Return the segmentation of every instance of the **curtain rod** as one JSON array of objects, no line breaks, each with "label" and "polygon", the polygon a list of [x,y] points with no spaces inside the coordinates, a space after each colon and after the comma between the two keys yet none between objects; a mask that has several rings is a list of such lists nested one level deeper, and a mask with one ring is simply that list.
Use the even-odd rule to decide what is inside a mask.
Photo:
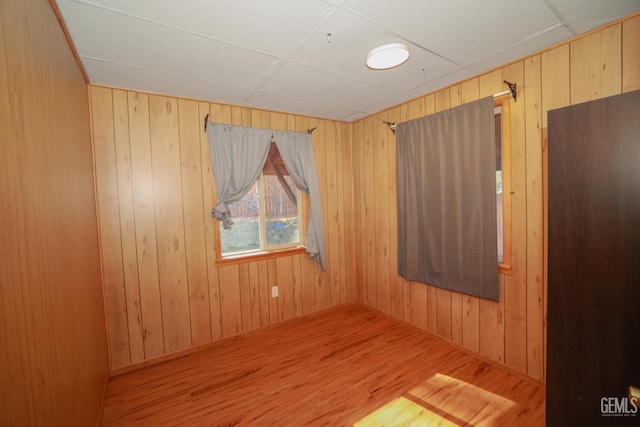
[{"label": "curtain rod", "polygon": [[[503,82],[509,86],[509,90],[504,91],[491,95],[495,98],[506,95],[510,95],[514,100],[514,102],[517,101],[517,83],[511,83],[505,80]],[[387,124],[395,136],[395,134],[397,123],[393,122],[383,121],[384,124]]]},{"label": "curtain rod", "polygon": [[[209,113],[207,113],[204,119],[204,130],[206,133],[207,129],[207,123],[209,120]],[[311,135],[316,128],[315,126],[314,128],[307,129],[307,133]],[[273,140],[273,136],[272,134],[272,138]]]}]

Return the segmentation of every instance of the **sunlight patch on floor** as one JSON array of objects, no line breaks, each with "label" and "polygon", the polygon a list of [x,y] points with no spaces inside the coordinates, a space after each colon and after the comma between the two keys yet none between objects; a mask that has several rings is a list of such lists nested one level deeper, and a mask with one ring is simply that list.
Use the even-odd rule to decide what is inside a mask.
[{"label": "sunlight patch on floor", "polygon": [[445,419],[440,415],[431,411],[420,404],[412,401],[404,397],[400,397],[392,401],[363,418],[353,425],[357,427],[388,426],[432,426],[436,425],[443,426],[458,426],[460,425]]},{"label": "sunlight patch on floor", "polygon": [[487,425],[500,425],[500,420],[511,410],[517,406],[516,402],[474,385],[443,374],[437,373],[416,387],[359,420],[354,426],[429,426],[433,425],[450,426],[472,425],[476,426]]}]

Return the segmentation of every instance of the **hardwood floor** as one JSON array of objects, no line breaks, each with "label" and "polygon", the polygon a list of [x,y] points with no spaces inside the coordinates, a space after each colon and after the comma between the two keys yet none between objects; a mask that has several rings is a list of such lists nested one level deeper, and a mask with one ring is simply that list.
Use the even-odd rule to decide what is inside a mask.
[{"label": "hardwood floor", "polygon": [[477,359],[449,344],[362,305],[350,304],[243,335],[223,340],[200,351],[172,360],[113,377],[108,386],[103,416],[103,426],[133,425],[210,426],[256,425],[261,426],[353,425],[362,426],[490,425],[503,426],[544,425],[545,387]]}]

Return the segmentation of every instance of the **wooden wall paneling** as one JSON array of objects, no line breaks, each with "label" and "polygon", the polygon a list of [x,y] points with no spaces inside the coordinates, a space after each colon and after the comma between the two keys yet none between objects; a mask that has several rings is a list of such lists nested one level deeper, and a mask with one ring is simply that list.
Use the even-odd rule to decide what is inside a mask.
[{"label": "wooden wall paneling", "polygon": [[347,289],[350,285],[346,273],[346,267],[349,262],[345,251],[346,243],[346,231],[348,225],[345,218],[345,207],[348,201],[345,195],[344,176],[351,171],[345,169],[344,160],[344,151],[343,147],[345,143],[344,138],[343,124],[339,122],[330,122],[335,128],[335,150],[336,158],[335,162],[336,182],[336,190],[334,196],[337,201],[337,208],[335,224],[337,234],[336,239],[333,244],[333,250],[338,253],[336,267],[334,274],[337,280],[337,291],[339,296],[332,299],[335,304],[343,303],[347,302]]},{"label": "wooden wall paneling", "polygon": [[[293,266],[293,295],[294,317],[298,317],[303,315],[303,285],[306,279],[303,275],[302,264],[304,261],[304,257],[309,257],[305,254],[300,254],[294,255],[292,260]],[[286,130],[297,131],[297,116],[292,114],[287,114],[287,119]],[[300,213],[305,218],[308,214],[308,198],[304,200],[304,207]]]},{"label": "wooden wall paneling", "polygon": [[[331,259],[331,247],[327,237],[329,224],[329,215],[327,201],[329,196],[327,188],[327,170],[325,165],[326,161],[326,134],[325,121],[320,119],[311,118],[309,121],[309,128],[315,128],[312,134],[312,140],[316,162],[318,166],[317,168],[319,187],[323,208],[323,215],[324,219],[326,252],[327,261]],[[330,272],[331,266],[327,265],[327,271],[323,272],[319,266],[314,261],[315,291],[315,306],[316,310],[321,310],[327,308],[331,305],[331,291]]]},{"label": "wooden wall paneling", "polygon": [[[313,271],[311,271],[310,276],[304,276],[305,271],[303,265],[305,261],[305,258],[309,258],[306,253],[302,254],[294,255],[293,266],[294,312],[296,317],[304,315],[304,302],[305,283],[313,283]],[[287,114],[287,130],[299,132],[306,132],[308,128],[299,131],[298,127],[300,122],[295,114]],[[309,199],[304,197],[303,202],[302,216],[308,215],[309,207]],[[304,229],[304,233],[306,233],[306,229]]]},{"label": "wooden wall paneling", "polygon": [[[437,319],[436,326],[437,334],[445,339],[450,340],[458,344],[462,344],[461,323],[461,301],[459,297],[456,298],[456,311],[455,322],[456,320],[455,334],[452,333],[453,329],[453,318],[452,313],[453,307],[452,294],[454,293],[446,289],[436,288],[436,293],[437,311],[436,315]],[[455,86],[451,88],[448,88],[438,91],[434,94],[434,104],[435,112],[440,112],[452,107],[452,93],[455,89],[459,91],[459,87]]]},{"label": "wooden wall paneling", "polygon": [[411,120],[422,117],[426,116],[426,110],[425,101],[424,97],[419,97],[412,100],[407,103],[408,111],[408,119]]},{"label": "wooden wall paneling", "polygon": [[249,270],[249,263],[238,264],[238,278],[237,278],[240,296],[240,306],[239,306],[241,318],[241,332],[247,332],[252,330],[251,313],[251,292]]},{"label": "wooden wall paneling", "polygon": [[510,245],[505,245],[505,249],[510,249],[510,261],[511,271],[503,276],[504,288],[501,292],[503,303],[504,325],[504,352],[500,360],[522,371],[526,371],[526,297],[527,293],[526,272],[526,220],[527,216],[526,205],[526,181],[525,156],[526,152],[525,113],[525,106],[528,84],[525,80],[523,61],[515,62],[501,70],[502,79],[512,82],[517,82],[519,90],[517,101],[509,100],[509,112],[510,122],[508,128],[508,137],[510,141],[508,157],[503,160],[509,169],[510,181],[509,186],[504,190],[510,193],[509,204],[505,204],[505,209],[510,209],[511,216],[510,227]]},{"label": "wooden wall paneling", "polygon": [[350,135],[350,155],[352,171],[350,178],[351,182],[352,222],[352,230],[350,234],[353,239],[353,243],[347,247],[353,249],[353,266],[351,270],[353,281],[354,301],[364,302],[363,289],[365,285],[363,265],[364,261],[363,257],[364,247],[362,235],[362,224],[365,218],[362,201],[363,195],[363,188],[364,173],[362,153],[363,153],[363,146],[361,138],[362,130],[361,122],[356,122],[348,127]]},{"label": "wooden wall paneling", "polygon": [[[18,243],[20,239],[20,234],[24,227],[24,204],[22,200],[21,187],[15,179],[20,163],[19,148],[17,144],[3,144],[3,155],[0,159],[0,168],[5,173],[0,173],[0,201],[3,206],[13,206],[13,209],[3,209],[0,213],[0,237],[6,250],[0,260],[0,334],[3,348],[12,350],[0,352],[0,376],[3,382],[0,392],[0,422],[7,425],[35,425],[34,404],[30,388],[33,380],[28,358],[29,350],[29,333],[25,319],[26,308],[21,289],[25,286],[20,269],[20,260],[23,250]],[[13,134],[9,126],[4,126],[5,122],[0,121],[0,130],[4,136]],[[8,104],[9,97],[0,100],[0,109],[4,112],[11,112],[9,105],[3,105],[5,100]],[[0,76],[0,87],[8,93],[9,89],[2,84],[5,76]],[[0,44],[0,58],[4,57]],[[6,124],[16,125],[7,120]],[[7,119],[13,118],[11,114]]]},{"label": "wooden wall paneling", "polygon": [[616,24],[582,38],[576,39],[570,43],[571,61],[570,73],[571,79],[571,105],[620,93],[622,88],[621,57],[622,52],[621,43],[621,24]]},{"label": "wooden wall paneling", "polygon": [[[149,121],[149,109],[148,94],[128,92],[129,133],[134,201],[136,256],[141,307],[145,355],[146,359],[165,354],[158,269],[156,226],[154,203],[154,184],[152,174],[151,149],[151,139]],[[112,364],[112,369],[123,365]],[[101,160],[96,154],[96,160]],[[104,283],[107,288],[109,283]],[[107,317],[111,314],[109,310]]]},{"label": "wooden wall paneling", "polygon": [[[108,375],[108,347],[102,286],[99,232],[96,208],[95,173],[91,140],[91,113],[87,86],[51,5],[47,2],[3,2],[0,6],[0,92],[0,128],[2,152],[0,159],[0,238],[2,245],[0,270],[0,426],[63,425],[94,425],[98,423]],[[109,198],[117,203],[116,175],[110,178],[102,177],[110,186]],[[114,232],[120,227],[118,218],[110,222]],[[115,157],[106,160],[110,169],[115,163]],[[113,140],[104,142],[113,147]],[[102,173],[109,169],[101,165]],[[115,148],[107,148],[114,155]]]},{"label": "wooden wall paneling", "polygon": [[297,254],[292,257],[293,271],[293,297],[294,313],[294,317],[298,317],[303,315],[302,298],[302,284],[304,280],[302,273],[302,268],[301,263],[303,262],[302,258],[307,254]]},{"label": "wooden wall paneling", "polygon": [[343,222],[344,226],[344,247],[341,247],[344,251],[343,263],[345,267],[344,276],[346,291],[346,300],[348,302],[357,300],[357,293],[356,289],[359,283],[358,260],[356,255],[360,249],[357,236],[356,220],[359,211],[356,206],[357,202],[357,194],[355,189],[357,180],[356,176],[358,172],[356,165],[357,160],[357,156],[354,152],[354,147],[353,130],[357,126],[342,123],[342,136],[343,140],[342,149],[342,155],[343,163],[341,168],[344,172],[342,186],[344,190]]},{"label": "wooden wall paneling", "polygon": [[[375,241],[375,246],[374,250],[375,258],[376,296],[377,308],[387,314],[391,314],[391,294],[389,265],[390,267],[389,228],[389,177],[389,149],[386,136],[388,126],[382,122],[387,121],[386,111],[373,116],[373,158],[375,175],[374,182]],[[426,304],[422,310],[426,311]]]},{"label": "wooden wall paneling", "polygon": [[249,312],[250,325],[250,329],[256,329],[262,326],[260,307],[261,303],[260,298],[260,288],[259,265],[259,261],[255,261],[248,263],[248,276],[249,298],[249,302],[244,301],[244,310]]},{"label": "wooden wall paneling", "polygon": [[373,130],[373,117],[371,116],[363,120],[364,132],[364,142],[365,179],[364,183],[365,191],[365,199],[364,211],[367,213],[364,221],[365,227],[365,251],[364,256],[366,268],[366,288],[365,303],[373,307],[378,307],[377,296],[377,285],[375,267],[375,251],[376,244],[375,227],[375,173],[374,152],[375,148]]},{"label": "wooden wall paneling", "polygon": [[[545,195],[543,185],[543,147],[542,126],[541,55],[528,57],[524,62],[525,99],[524,97],[526,145],[527,226],[526,273],[526,329],[523,334],[526,338],[526,366],[522,365],[521,355],[519,351],[512,352],[514,359],[505,358],[506,363],[536,378],[543,379],[545,362],[545,340],[544,336],[545,310],[544,304],[546,285],[544,278],[546,245],[544,239],[544,203]],[[523,332],[518,330],[506,343],[506,349],[519,348],[513,341],[520,342]]]},{"label": "wooden wall paneling", "polygon": [[[11,425],[35,425],[34,402],[31,396],[32,372],[29,365],[29,335],[25,315],[29,308],[23,299],[22,290],[27,285],[19,260],[24,257],[24,249],[20,236],[25,228],[25,207],[24,194],[20,178],[24,153],[22,144],[10,144],[9,141],[19,141],[23,138],[24,110],[22,93],[24,83],[18,84],[12,78],[7,61],[11,58],[9,49],[15,42],[0,44],[0,90],[5,96],[0,97],[0,134],[3,135],[2,146],[3,153],[0,159],[0,206],[13,208],[0,210],[0,239],[3,243],[3,255],[0,259],[0,332],[3,347],[12,351],[0,351],[0,376],[3,380],[0,386],[0,423]],[[9,21],[14,15],[3,10],[0,18],[3,40],[10,40],[21,35],[11,35]]]},{"label": "wooden wall paneling", "polygon": [[339,304],[341,299],[340,266],[339,236],[340,226],[338,214],[338,201],[337,176],[338,172],[336,168],[337,164],[336,141],[337,139],[335,122],[329,121],[325,121],[325,138],[324,142],[325,152],[325,180],[326,196],[324,204],[326,206],[325,229],[327,252],[327,270],[326,274],[330,289],[330,306]]},{"label": "wooden wall paneling", "polygon": [[542,105],[542,127],[547,128],[547,111],[564,106],[570,105],[571,101],[570,57],[570,44],[564,44],[541,53]]},{"label": "wooden wall paneling", "polygon": [[158,265],[165,345],[165,353],[187,348],[191,346],[191,333],[184,233],[184,220],[182,208],[182,192],[180,164],[180,147],[178,121],[177,100],[173,98],[151,95],[149,99],[149,109],[151,144],[151,153],[154,188],[154,201],[158,254]]},{"label": "wooden wall paneling", "polygon": [[[218,221],[212,218],[211,211],[217,198],[214,185],[211,154],[209,146],[208,136],[203,125],[200,129],[201,176],[203,195],[203,219],[207,280],[209,301],[211,337],[213,341],[222,338],[220,294],[218,271],[216,266],[215,241],[214,227],[218,226]],[[199,101],[198,106],[198,116],[202,121],[209,114],[212,122],[216,116],[213,115],[212,106],[208,103]]]},{"label": "wooden wall paneling", "polygon": [[[479,351],[479,319],[480,311],[479,298],[467,295],[462,295],[462,343],[464,347],[477,352]],[[464,104],[479,99],[479,79],[475,78],[461,83],[461,103]],[[452,301],[460,297],[460,293],[453,293],[452,297]],[[452,310],[452,315],[458,311]]]},{"label": "wooden wall paneling", "polygon": [[293,257],[289,256],[276,258],[277,278],[277,282],[279,290],[278,303],[278,321],[292,319],[295,315],[294,273],[293,262]]},{"label": "wooden wall paneling", "polygon": [[138,263],[136,258],[135,223],[134,200],[131,161],[131,152],[130,147],[128,101],[126,92],[121,90],[112,90],[117,177],[118,197],[118,204],[120,219],[121,249],[125,291],[128,328],[128,338],[130,350],[130,358],[132,363],[144,360],[145,356],[141,305],[140,296]]},{"label": "wooden wall paneling", "polygon": [[285,131],[288,130],[288,119],[286,114],[279,112],[269,112],[269,128],[275,130],[281,130]]},{"label": "wooden wall paneling", "polygon": [[95,155],[96,159],[95,172],[96,186],[98,190],[98,213],[103,272],[103,276],[105,284],[105,302],[108,314],[109,346],[111,367],[117,367],[127,365],[131,362],[130,350],[128,336],[128,328],[125,285],[124,280],[118,199],[117,166],[116,162],[112,90],[102,88],[93,88],[91,95],[93,103],[92,112],[94,126],[93,133]]},{"label": "wooden wall paneling", "polygon": [[[110,102],[94,100],[97,112],[102,107],[108,117],[96,119],[103,128],[111,130],[111,154],[97,154],[97,161],[111,165],[110,179],[121,184],[112,188],[123,207],[121,212],[117,202],[109,205],[116,208],[106,217],[118,222],[116,230],[122,241],[113,245],[129,251],[119,255],[121,276],[125,268],[136,282],[123,279],[120,303],[109,305],[109,311],[126,308],[128,303],[134,308],[124,320],[139,328],[138,339],[126,329],[115,335],[131,346],[144,344],[144,352],[137,351],[135,358],[112,365],[117,370],[133,363],[202,344],[345,302],[349,293],[356,295],[356,283],[347,283],[345,242],[349,227],[343,223],[354,193],[345,183],[345,150],[349,155],[347,168],[351,169],[351,128],[341,123],[235,106],[95,87],[91,91],[105,91]],[[314,128],[313,137],[327,225],[327,251],[332,269],[325,273],[305,254],[292,255],[282,259],[240,262],[234,267],[216,265],[214,227],[219,226],[209,213],[216,201],[208,139],[201,122],[209,112],[211,121],[274,129]],[[280,286],[280,298],[271,298],[271,288],[274,284]],[[121,98],[115,107],[111,101],[114,93]],[[107,292],[118,291],[112,284],[107,286]]]},{"label": "wooden wall paneling", "polygon": [[428,285],[420,282],[410,281],[411,315],[411,323],[415,326],[423,330],[428,330],[428,293],[427,291]]},{"label": "wooden wall paneling", "polygon": [[[412,324],[424,330],[428,330],[428,288],[430,285],[414,281],[406,281],[409,285],[409,296],[411,301],[410,306],[410,318]],[[424,97],[419,97],[407,103],[407,120],[411,120],[424,117],[426,112],[425,108]],[[394,226],[397,228],[397,224]]]},{"label": "wooden wall paneling", "polygon": [[242,321],[241,298],[239,280],[239,264],[232,264],[225,266],[219,267],[219,279],[220,291],[221,313],[222,337],[224,338],[235,335],[242,332]]},{"label": "wooden wall paneling", "polygon": [[302,312],[303,315],[309,314],[315,312],[315,288],[316,290],[315,281],[315,261],[311,260],[306,253],[300,256],[300,264],[301,288],[302,292],[301,296]]},{"label": "wooden wall paneling", "polygon": [[208,280],[204,217],[201,147],[199,130],[204,125],[196,102],[179,99],[178,104],[182,193],[187,277],[192,345],[201,345],[211,341],[211,316]]},{"label": "wooden wall paneling", "polygon": [[349,288],[352,284],[347,277],[347,266],[350,262],[345,249],[347,244],[347,233],[350,228],[345,213],[347,206],[350,202],[348,197],[349,189],[345,187],[345,175],[351,172],[351,168],[345,165],[345,158],[344,147],[349,141],[345,139],[345,128],[351,125],[335,122],[336,166],[336,196],[338,201],[337,206],[337,222],[338,234],[335,248],[338,252],[338,271],[337,276],[339,281],[340,303],[344,303],[348,301]]},{"label": "wooden wall paneling", "polygon": [[272,288],[278,285],[278,271],[277,266],[276,259],[271,258],[266,260],[267,270],[267,289],[269,297],[269,323],[274,324],[278,322],[279,318],[279,299],[276,297],[272,297]]},{"label": "wooden wall paneling", "polygon": [[[542,162],[543,174],[542,178],[543,188],[543,235],[544,247],[548,249],[548,205],[547,201],[548,189],[548,152],[547,135],[548,111],[553,109],[571,105],[571,87],[570,62],[570,44],[567,43],[541,53],[542,132],[543,136],[543,157]],[[545,291],[543,297],[544,316],[543,331],[544,345],[546,346],[546,329],[547,320],[546,313],[548,274],[548,251],[544,250],[544,261],[543,286]],[[542,370],[544,379],[546,376],[546,347]],[[531,353],[532,349],[528,349],[528,360],[535,360]],[[530,372],[534,373],[537,365],[533,364]]]},{"label": "wooden wall paneling", "polygon": [[[301,293],[300,297],[302,306],[302,314],[308,314],[316,311],[315,302],[316,283],[320,278],[316,276],[320,270],[315,267],[315,261],[311,260],[306,253],[300,256],[301,280],[300,287]],[[292,129],[298,132],[305,132],[311,128],[309,124],[309,117],[295,116],[295,127]],[[315,130],[311,135],[312,142],[313,142]],[[304,214],[308,216],[308,206]],[[314,149],[314,156],[315,154],[315,147]],[[307,199],[307,206],[308,204],[308,197]]]},{"label": "wooden wall paneling", "polygon": [[[493,301],[485,299],[479,299],[479,352],[484,355],[492,359],[500,361],[504,361],[504,328],[503,315],[505,303],[505,298],[504,279],[498,276],[499,297],[498,301]],[[479,76],[479,98],[487,97],[502,91],[504,78],[501,70],[496,70]]]},{"label": "wooden wall paneling", "polygon": [[628,92],[640,89],[640,13],[633,18],[622,22],[622,92]]},{"label": "wooden wall paneling", "polygon": [[267,260],[264,259],[257,261],[258,267],[258,279],[259,295],[260,317],[260,322],[262,327],[268,326],[271,322],[271,292],[269,278],[269,269],[267,264]]},{"label": "wooden wall paneling", "polygon": [[[391,307],[391,315],[396,318],[402,320],[404,319],[404,299],[403,278],[398,274],[397,241],[397,196],[396,137],[388,126],[384,123],[384,140],[388,147],[388,188],[389,200],[388,213],[389,235],[389,265],[390,285]],[[400,123],[400,108],[396,107],[388,110],[386,120],[391,123]]]},{"label": "wooden wall paneling", "polygon": [[365,207],[366,187],[366,173],[364,153],[365,154],[364,121],[362,120],[353,125],[352,130],[354,175],[353,180],[354,226],[354,231],[355,265],[354,272],[356,283],[355,295],[357,301],[364,303],[367,299],[367,272],[365,256],[366,248],[366,212]]},{"label": "wooden wall paneling", "polygon": [[[402,284],[403,302],[403,320],[406,322],[411,323],[411,282],[406,280],[404,277],[401,277]],[[399,106],[399,119],[396,123],[403,122],[409,120],[409,113],[408,104],[406,103]],[[397,218],[396,223],[393,227],[397,236]],[[397,256],[396,261],[397,263]]]}]

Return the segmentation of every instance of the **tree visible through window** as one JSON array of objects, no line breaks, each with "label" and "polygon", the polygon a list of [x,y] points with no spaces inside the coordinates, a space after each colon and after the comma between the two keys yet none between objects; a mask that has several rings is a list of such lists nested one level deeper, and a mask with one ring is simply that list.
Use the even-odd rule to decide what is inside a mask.
[{"label": "tree visible through window", "polygon": [[220,237],[221,255],[225,257],[264,252],[298,247],[302,245],[302,233],[300,221],[300,193],[290,177],[274,143],[272,143],[264,166],[259,178],[241,200],[229,205],[234,224],[231,229],[224,229],[221,222],[219,231]]}]

